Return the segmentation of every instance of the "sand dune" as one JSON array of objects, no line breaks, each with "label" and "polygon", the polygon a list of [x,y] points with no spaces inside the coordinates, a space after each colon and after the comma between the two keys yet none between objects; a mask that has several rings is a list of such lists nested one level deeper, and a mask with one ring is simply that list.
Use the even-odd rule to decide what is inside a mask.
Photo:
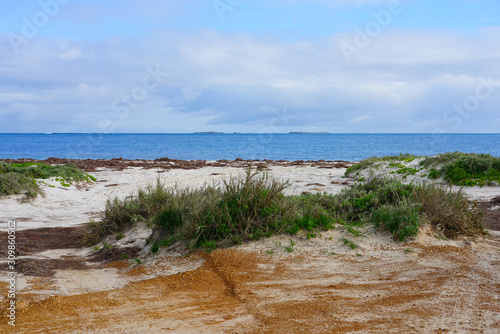
[{"label": "sand dune", "polygon": [[[409,333],[498,333],[500,329],[500,243],[498,231],[490,231],[490,236],[473,239],[444,240],[436,238],[429,227],[423,228],[415,240],[404,243],[395,242],[388,233],[371,227],[365,229],[366,238],[357,238],[358,249],[352,250],[340,241],[347,233],[340,228],[321,233],[316,238],[308,239],[305,234],[275,236],[208,254],[203,252],[187,255],[181,248],[168,252],[163,249],[155,255],[149,255],[145,240],[153,230],[145,224],[139,224],[125,233],[125,238],[115,242],[117,248],[137,250],[142,263],[138,264],[131,258],[109,262],[93,248],[76,248],[79,236],[84,232],[82,226],[91,219],[97,219],[107,199],[116,196],[123,198],[134,194],[140,188],[160,180],[168,185],[183,187],[197,187],[206,183],[219,182],[225,177],[244,175],[245,169],[227,166],[167,170],[133,167],[120,171],[105,169],[91,173],[97,178],[97,183],[66,188],[54,181],[46,182],[57,187],[44,186],[45,196],[24,204],[19,202],[20,195],[1,199],[1,222],[16,219],[18,223],[17,242],[22,273],[18,273],[17,324],[14,332],[4,321],[0,325],[0,332],[33,333],[59,332],[64,333]],[[304,166],[269,166],[271,176],[291,180],[287,194],[322,192],[336,193],[355,181],[343,177],[346,168],[323,168]],[[468,188],[466,193],[472,198],[485,201],[500,196],[500,187]],[[1,250],[6,249],[6,233],[2,232]],[[490,205],[487,210],[497,213],[498,207]],[[2,304],[6,305],[6,294],[2,293]],[[7,282],[5,270],[0,281]],[[286,251],[291,245],[293,252]]]}]

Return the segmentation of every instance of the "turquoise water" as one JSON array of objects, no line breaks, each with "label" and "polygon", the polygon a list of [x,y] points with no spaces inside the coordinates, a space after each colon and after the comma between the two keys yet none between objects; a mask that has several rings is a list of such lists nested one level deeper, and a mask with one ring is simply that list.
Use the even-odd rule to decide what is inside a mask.
[{"label": "turquoise water", "polygon": [[500,157],[500,134],[445,134],[441,135],[425,134],[0,134],[0,158],[24,158],[45,159],[51,157],[81,159],[108,159],[121,157],[127,159],[154,159],[162,157],[190,160],[248,159],[295,160],[347,160],[354,161],[374,156],[395,155],[402,153],[411,153],[417,155],[433,155],[439,153],[457,151],[481,153],[488,153]]}]

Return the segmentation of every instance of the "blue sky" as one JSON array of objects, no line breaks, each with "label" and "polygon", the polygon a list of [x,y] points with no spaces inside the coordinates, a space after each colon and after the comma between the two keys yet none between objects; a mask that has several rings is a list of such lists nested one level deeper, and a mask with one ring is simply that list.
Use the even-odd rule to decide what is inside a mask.
[{"label": "blue sky", "polygon": [[360,132],[460,133],[465,132],[500,132],[500,2],[491,0],[390,0],[181,0],[161,1],[111,0],[105,1],[43,0],[38,1],[4,1],[0,28],[0,132],[191,132],[195,131],[254,132],[324,131],[339,133]]}]

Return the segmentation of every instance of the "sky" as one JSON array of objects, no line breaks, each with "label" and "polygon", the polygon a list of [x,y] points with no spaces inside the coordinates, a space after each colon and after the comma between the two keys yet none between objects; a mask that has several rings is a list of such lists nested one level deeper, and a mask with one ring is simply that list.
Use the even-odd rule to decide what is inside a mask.
[{"label": "sky", "polygon": [[169,0],[86,0],[3,1],[0,22],[0,133],[44,133],[48,132],[105,133],[184,133],[206,131],[261,133],[301,131],[343,133],[500,133],[500,0]]}]

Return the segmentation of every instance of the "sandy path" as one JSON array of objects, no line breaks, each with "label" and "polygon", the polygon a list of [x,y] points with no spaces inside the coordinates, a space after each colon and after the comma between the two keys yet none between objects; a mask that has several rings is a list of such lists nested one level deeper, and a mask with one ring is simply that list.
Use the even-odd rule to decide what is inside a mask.
[{"label": "sandy path", "polygon": [[[483,240],[477,245],[462,243],[430,245],[421,242],[404,245],[387,242],[371,242],[361,257],[346,251],[338,255],[327,255],[309,247],[299,248],[291,254],[277,252],[272,255],[245,249],[220,250],[210,254],[198,254],[190,256],[190,260],[197,261],[204,257],[204,264],[196,270],[131,283],[122,288],[100,292],[53,297],[37,302],[27,293],[20,305],[17,333],[44,333],[48,332],[81,333],[238,333],[493,333],[500,331],[500,264],[499,241]],[[412,247],[413,253],[403,252],[408,247]]]}]

